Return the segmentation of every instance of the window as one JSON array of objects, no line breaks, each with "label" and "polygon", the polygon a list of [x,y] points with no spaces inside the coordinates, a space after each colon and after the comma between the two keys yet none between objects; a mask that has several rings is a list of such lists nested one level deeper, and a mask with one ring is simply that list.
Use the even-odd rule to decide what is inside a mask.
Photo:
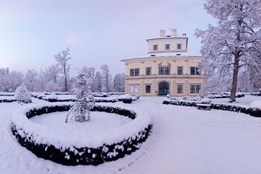
[{"label": "window", "polygon": [[179,75],[183,75],[183,67],[182,66],[178,66],[177,69],[177,74]]},{"label": "window", "polygon": [[147,93],[151,93],[151,85],[146,85],[145,88],[145,92]]},{"label": "window", "polygon": [[181,50],[181,44],[177,44],[177,49],[180,50]]},{"label": "window", "polygon": [[177,92],[178,94],[182,94],[183,92],[183,84],[178,84],[177,87]]},{"label": "window", "polygon": [[200,91],[201,86],[199,85],[190,85],[190,93],[199,93]]},{"label": "window", "polygon": [[163,67],[159,67],[159,75],[169,75],[170,73],[170,67],[168,66],[161,66]]},{"label": "window", "polygon": [[129,85],[129,89],[130,93],[135,94],[139,93],[139,85]]},{"label": "window", "polygon": [[197,67],[190,67],[190,74],[193,75],[200,75],[199,68]]},{"label": "window", "polygon": [[165,50],[170,50],[170,44],[165,44]]},{"label": "window", "polygon": [[151,75],[151,67],[146,67],[146,75]]},{"label": "window", "polygon": [[158,50],[158,45],[153,45],[153,50]]},{"label": "window", "polygon": [[136,69],[130,69],[130,76],[139,76],[139,68],[134,68]]}]

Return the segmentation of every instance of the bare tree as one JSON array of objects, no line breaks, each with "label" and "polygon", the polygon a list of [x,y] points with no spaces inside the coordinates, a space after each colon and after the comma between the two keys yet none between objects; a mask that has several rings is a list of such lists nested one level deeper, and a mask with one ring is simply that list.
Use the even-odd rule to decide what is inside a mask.
[{"label": "bare tree", "polygon": [[90,84],[91,90],[91,91],[95,91],[94,80],[95,82],[95,68],[93,67],[87,67],[85,65],[81,71],[85,76],[91,80]]},{"label": "bare tree", "polygon": [[98,70],[95,75],[95,76],[93,84],[95,93],[96,92],[102,92],[102,77],[100,72]]},{"label": "bare tree", "polygon": [[56,55],[54,55],[55,60],[58,62],[61,67],[62,72],[64,76],[64,91],[67,92],[68,90],[68,78],[69,68],[68,61],[71,59],[70,54],[71,56],[70,51],[70,49],[69,48],[65,48],[67,49],[63,50]]},{"label": "bare tree", "polygon": [[102,65],[101,67],[102,73],[102,90],[103,92],[107,92],[111,91],[112,85],[112,81],[111,74],[110,74],[108,65],[104,64],[106,65]]},{"label": "bare tree", "polygon": [[22,74],[24,73],[13,71],[9,71],[9,69],[7,68],[5,69],[0,69],[0,91],[10,92],[11,91],[15,91],[18,86],[22,83],[24,75]]},{"label": "bare tree", "polygon": [[118,73],[120,74],[116,74],[114,77],[113,86],[114,91],[117,92],[124,92],[125,88],[125,74],[123,73]]},{"label": "bare tree", "polygon": [[238,84],[238,76],[242,67],[246,66],[255,71],[259,68],[257,63],[260,58],[261,48],[260,40],[261,41],[260,29],[261,25],[261,0],[208,0],[204,6],[208,13],[213,16],[218,20],[217,26],[209,25],[207,31],[197,30],[196,35],[199,37],[203,38],[201,51],[204,58],[203,65],[205,69],[212,69],[212,72],[216,71],[222,76],[226,77],[231,75],[231,87],[230,102],[235,102],[236,93]]},{"label": "bare tree", "polygon": [[26,87],[27,86],[29,90],[29,91],[33,92],[38,90],[39,76],[38,72],[36,70],[32,69],[28,70],[26,74],[24,79]]}]

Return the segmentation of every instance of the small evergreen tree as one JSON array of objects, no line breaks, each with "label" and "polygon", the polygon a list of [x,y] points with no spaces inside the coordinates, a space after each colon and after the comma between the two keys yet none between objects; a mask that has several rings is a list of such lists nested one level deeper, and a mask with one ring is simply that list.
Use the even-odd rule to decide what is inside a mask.
[{"label": "small evergreen tree", "polygon": [[22,85],[18,86],[15,92],[15,95],[14,96],[15,100],[19,102],[20,103],[30,103],[32,102],[31,95],[27,89],[26,85],[24,84],[20,84]]},{"label": "small evergreen tree", "polygon": [[77,100],[73,106],[69,111],[67,115],[65,123],[66,122],[68,122],[69,117],[74,118],[75,121],[80,122],[85,122],[90,120],[90,111],[94,106],[95,103],[94,100],[93,96],[91,92],[90,87],[91,80],[88,78],[82,73],[80,73],[76,78],[75,87],[75,91]]}]

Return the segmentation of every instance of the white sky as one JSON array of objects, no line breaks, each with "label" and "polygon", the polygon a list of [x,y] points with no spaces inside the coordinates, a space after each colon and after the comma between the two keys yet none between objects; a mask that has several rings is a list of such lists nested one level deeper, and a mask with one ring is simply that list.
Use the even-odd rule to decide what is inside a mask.
[{"label": "white sky", "polygon": [[170,28],[176,28],[179,35],[186,32],[189,39],[189,52],[199,55],[200,51],[200,40],[194,36],[195,28],[206,29],[208,23],[214,23],[212,17],[206,13],[203,7],[204,0],[140,0],[124,1],[116,0],[112,1],[78,0],[32,0],[30,1],[0,1],[0,67],[8,67],[12,70],[25,72],[29,69],[43,70],[56,62],[52,56],[69,46],[71,50],[72,58],[69,62],[73,72],[83,67],[84,65],[88,67],[92,66],[99,70],[102,64],[108,64],[112,74],[124,72],[124,64],[120,60],[144,55],[147,51],[147,46],[146,39],[159,36],[159,29],[165,29],[168,35]]}]

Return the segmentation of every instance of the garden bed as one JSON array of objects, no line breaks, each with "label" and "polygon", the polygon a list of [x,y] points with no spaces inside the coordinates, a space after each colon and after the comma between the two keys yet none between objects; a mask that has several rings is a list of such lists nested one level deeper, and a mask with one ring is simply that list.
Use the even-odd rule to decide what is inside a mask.
[{"label": "garden bed", "polygon": [[10,126],[12,133],[20,144],[32,152],[39,157],[53,161],[65,165],[77,165],[81,164],[88,165],[97,165],[106,162],[116,160],[139,149],[140,145],[144,142],[151,133],[152,125],[151,117],[141,111],[135,112],[130,110],[119,108],[104,106],[95,106],[92,111],[112,113],[132,119],[130,122],[113,129],[109,129],[102,134],[98,133],[89,134],[88,137],[84,131],[53,128],[47,127],[33,122],[30,118],[40,115],[48,113],[66,111],[70,109],[71,105],[56,104],[58,105],[38,106],[29,108],[24,111],[17,114],[12,118]]}]

